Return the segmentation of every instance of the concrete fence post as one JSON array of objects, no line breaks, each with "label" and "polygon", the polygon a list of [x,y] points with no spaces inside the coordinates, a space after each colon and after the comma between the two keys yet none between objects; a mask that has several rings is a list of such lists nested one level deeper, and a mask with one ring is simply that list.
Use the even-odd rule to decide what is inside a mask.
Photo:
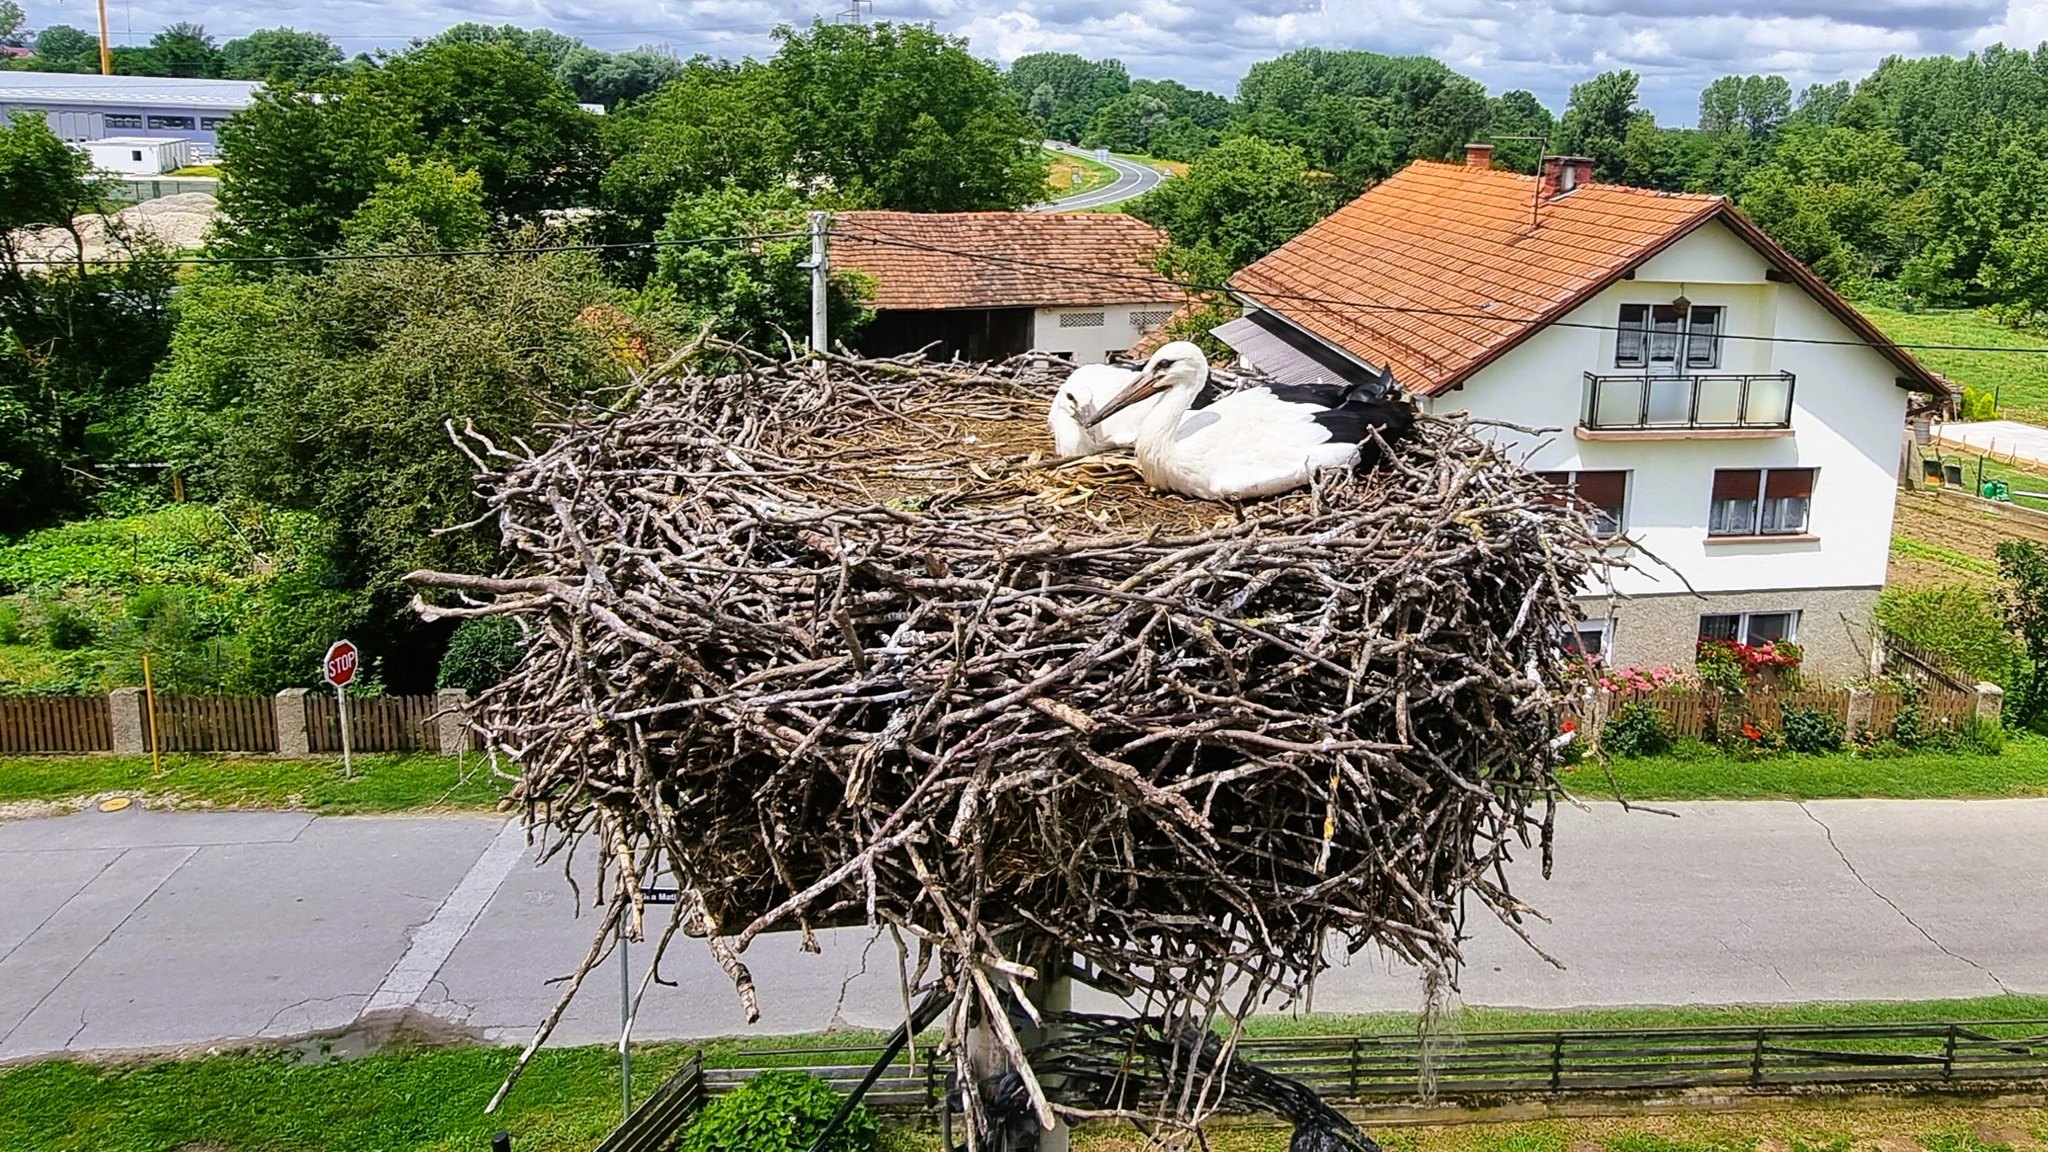
[{"label": "concrete fence post", "polygon": [[468,704],[469,693],[462,689],[441,689],[435,695],[436,717],[436,732],[439,751],[445,755],[457,755],[468,749],[470,733]]},{"label": "concrete fence post", "polygon": [[307,702],[312,690],[305,688],[290,688],[278,692],[274,698],[274,706],[277,735],[277,753],[280,757],[305,758],[311,755]]},{"label": "concrete fence post", "polygon": [[1974,693],[1975,703],[1974,714],[1978,719],[1996,723],[2002,722],[2003,700],[2005,693],[1998,685],[1986,682],[1981,682],[1975,685]]},{"label": "concrete fence post", "polygon": [[111,750],[117,754],[146,755],[150,752],[144,688],[129,687],[112,690],[108,695],[110,715]]},{"label": "concrete fence post", "polygon": [[1849,692],[1845,730],[1848,736],[1853,739],[1858,733],[1868,730],[1871,726],[1874,713],[1874,692],[1867,688],[1852,688]]}]

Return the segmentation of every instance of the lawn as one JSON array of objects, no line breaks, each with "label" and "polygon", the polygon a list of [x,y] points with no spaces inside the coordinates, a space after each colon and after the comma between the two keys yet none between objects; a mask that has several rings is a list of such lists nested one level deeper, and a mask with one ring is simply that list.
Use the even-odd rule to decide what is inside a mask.
[{"label": "lawn", "polygon": [[2048,424],[2048,339],[2023,334],[2003,326],[1976,310],[1908,312],[1858,304],[1858,309],[1889,337],[1902,344],[1967,345],[2041,350],[2039,355],[2019,355],[2005,352],[1913,351],[1913,355],[1931,369],[1966,387],[1996,394],[2002,416],[2038,424]]},{"label": "lawn", "polygon": [[1045,149],[1052,163],[1048,179],[1048,198],[1056,200],[1093,191],[1114,182],[1118,175],[1115,169],[1087,157]]},{"label": "lawn", "polygon": [[[512,1049],[466,1047],[389,1051],[347,1061],[320,1062],[274,1053],[239,1053],[114,1066],[55,1060],[0,1070],[0,1147],[13,1152],[159,1152],[187,1148],[224,1152],[312,1152],[325,1149],[388,1152],[470,1152],[486,1148],[493,1131],[506,1129],[516,1152],[586,1152],[618,1121],[617,1059],[608,1047],[549,1049],[537,1057],[500,1115],[481,1113],[514,1056]],[[1719,1114],[1371,1128],[1389,1149],[1413,1152],[1563,1152],[1596,1148],[1617,1152],[1762,1152],[1769,1147],[1849,1152],[1851,1137],[1904,1137],[1882,1152],[1909,1152],[1916,1137],[1927,1152],[1978,1152],[2048,1132],[2048,1113],[2038,1108],[1992,1109],[1936,1100],[1903,1100],[1875,1110],[1812,1103],[1766,1114]],[[1926,1003],[1624,1009],[1571,1012],[1464,1011],[1459,1028],[1534,1028],[2011,1018],[2048,1015],[2048,998],[2002,997]],[[1211,1126],[1209,1146],[1221,1152],[1284,1152],[1288,1132],[1270,1122],[1224,1122]],[[1319,1017],[1261,1019],[1256,1034],[1412,1028],[1410,1017]],[[664,1043],[635,1049],[635,1097],[648,1095],[685,1057],[688,1047]],[[735,1055],[740,1046],[823,1048],[873,1038],[864,1033],[830,1037],[763,1037],[706,1046],[707,1063]],[[1139,1152],[1129,1127],[1102,1123],[1077,1131],[1075,1147],[1093,1152]],[[938,1140],[928,1129],[896,1128],[885,1133],[884,1152],[937,1152]]]},{"label": "lawn", "polygon": [[[2002,754],[1925,750],[1894,757],[1863,757],[1845,753],[1822,755],[1781,754],[1763,759],[1736,758],[1696,741],[1682,743],[1680,749],[1666,756],[1612,759],[1607,767],[1623,795],[1632,800],[1798,800],[1840,798],[1983,798],[2048,796],[2048,738],[2020,733],[2009,738]],[[1599,764],[1588,762],[1561,772],[1566,787],[1585,799],[1611,797],[1613,789]]]},{"label": "lawn", "polygon": [[431,809],[490,809],[503,793],[503,783],[494,778],[482,758],[415,755],[365,755],[354,758],[355,779],[345,779],[339,758],[298,760],[256,756],[166,755],[161,774],[154,773],[148,756],[0,757],[0,804],[24,801],[62,802],[115,791],[184,807],[303,809],[329,814],[371,813]]}]

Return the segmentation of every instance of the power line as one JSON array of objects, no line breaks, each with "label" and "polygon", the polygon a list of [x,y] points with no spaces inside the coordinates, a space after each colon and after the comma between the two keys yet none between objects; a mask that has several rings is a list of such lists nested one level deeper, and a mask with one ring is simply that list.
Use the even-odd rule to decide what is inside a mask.
[{"label": "power line", "polygon": [[[227,265],[257,265],[314,262],[378,261],[486,256],[514,257],[571,252],[692,247],[790,238],[809,235],[803,230],[697,238],[489,248],[328,253],[296,255],[167,257],[161,263],[184,266]],[[19,266],[77,267],[79,259],[37,258],[12,261]],[[82,262],[89,266],[130,263],[130,257],[95,257]]]},{"label": "power line", "polygon": [[[1222,285],[1178,281],[1164,276],[1112,271],[1015,256],[957,250],[888,234],[835,230],[832,234],[851,240],[1035,268],[1124,283],[1143,283],[1168,287],[1183,292],[1203,292],[1228,295],[1252,295],[1263,300],[1283,301],[1364,312],[1428,316],[1484,322],[1617,332],[1625,330],[1620,325],[1580,321],[1549,320],[1540,315],[1511,316],[1490,311],[1450,309],[1281,292],[1251,292]],[[2048,355],[2048,347],[2034,348],[1954,344],[1929,344],[1722,333],[1720,339],[1770,343],[1851,347],[1875,347],[1914,351],[1959,351]]]}]

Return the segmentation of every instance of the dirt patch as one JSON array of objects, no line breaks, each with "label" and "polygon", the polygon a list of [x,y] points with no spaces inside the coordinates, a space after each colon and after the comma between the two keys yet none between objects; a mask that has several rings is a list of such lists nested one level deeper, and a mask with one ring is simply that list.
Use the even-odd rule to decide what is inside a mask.
[{"label": "dirt patch", "polygon": [[[105,217],[97,214],[77,217],[74,221],[82,236],[87,260],[120,257],[127,252],[129,242],[151,241],[173,252],[199,248],[218,208],[216,198],[208,193],[183,193],[138,203]],[[76,247],[70,235],[61,228],[42,228],[20,231],[13,237],[24,257],[44,260],[75,259]]]},{"label": "dirt patch", "polygon": [[2038,1152],[2044,1147],[2043,1143],[2027,1130],[1999,1120],[1982,1120],[1971,1126],[1971,1133],[1976,1139],[1984,1144],[2012,1149],[2016,1152]]}]

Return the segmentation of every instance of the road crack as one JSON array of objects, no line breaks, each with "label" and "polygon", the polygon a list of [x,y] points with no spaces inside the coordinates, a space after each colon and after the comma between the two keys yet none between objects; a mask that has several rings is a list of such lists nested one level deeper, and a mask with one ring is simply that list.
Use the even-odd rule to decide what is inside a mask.
[{"label": "road crack", "polygon": [[1883,902],[1920,935],[1944,954],[1980,972],[2004,995],[2013,995],[2012,991],[1997,974],[1978,962],[1953,950],[1936,937],[1888,896],[1873,885],[1862,875],[1837,842],[1829,825],[1821,819],[1802,801],[1797,805],[1805,815],[1822,830],[1830,847],[1859,884]]}]

